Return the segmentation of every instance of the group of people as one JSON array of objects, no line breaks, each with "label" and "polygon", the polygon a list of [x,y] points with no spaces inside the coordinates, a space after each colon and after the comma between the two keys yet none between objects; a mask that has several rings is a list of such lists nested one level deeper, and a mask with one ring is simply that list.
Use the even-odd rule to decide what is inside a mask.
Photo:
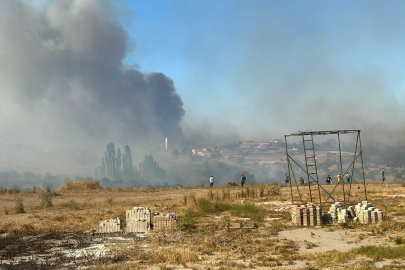
[{"label": "group of people", "polygon": [[[382,186],[382,184],[385,184],[388,188],[389,186],[386,181],[385,174],[385,170],[386,169],[382,168],[380,186]],[[346,173],[344,176],[346,179],[347,183],[351,184],[352,183],[352,179],[351,175],[347,172]],[[285,184],[290,184],[290,177],[286,172],[285,175]],[[328,184],[332,184],[333,183],[332,179],[329,174],[326,179],[326,183]],[[342,174],[339,173],[337,176],[337,182],[339,183],[341,182],[343,178]],[[301,185],[305,184],[305,180],[301,176],[299,180]]]},{"label": "group of people", "polygon": [[[344,176],[346,179],[346,180],[349,184],[352,183],[352,179],[351,175],[347,172],[346,173]],[[332,179],[329,174],[326,179],[326,183],[328,184],[332,184],[333,183]],[[343,179],[342,174],[339,173],[337,176],[337,182],[340,183],[342,179]]]},{"label": "group of people", "polygon": [[[246,176],[243,174],[241,174],[240,183],[241,183],[241,187],[244,187],[246,180]],[[211,175],[210,179],[209,177],[210,188],[212,188],[214,185],[214,181],[215,177]]]},{"label": "group of people", "polygon": [[[382,168],[381,175],[381,180],[380,185],[381,187],[384,182],[387,187],[389,187],[389,186],[386,181],[385,174],[385,170],[386,169]],[[241,187],[244,187],[246,180],[246,176],[243,174],[241,174],[240,183],[241,183]],[[347,172],[344,176],[349,184],[352,183],[352,179],[351,175]],[[285,184],[290,184],[290,177],[286,172],[285,175]],[[215,178],[216,177],[212,176],[209,178],[210,186],[211,187],[213,187]],[[326,179],[326,183],[328,184],[332,184],[333,183],[332,179],[329,174]],[[337,180],[339,184],[341,182],[343,178],[340,172],[337,176]],[[305,181],[303,177],[299,177],[301,178],[299,180],[301,185],[305,184]]]}]

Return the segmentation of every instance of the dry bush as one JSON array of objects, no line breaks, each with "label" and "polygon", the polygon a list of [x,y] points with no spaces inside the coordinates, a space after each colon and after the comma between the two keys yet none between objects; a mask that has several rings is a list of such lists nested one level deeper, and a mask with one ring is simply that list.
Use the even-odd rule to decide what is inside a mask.
[{"label": "dry bush", "polygon": [[47,192],[48,193],[43,193],[40,195],[41,205],[41,206],[46,208],[48,207],[52,207],[53,205],[52,199],[54,195],[53,193],[49,193]]},{"label": "dry bush", "polygon": [[58,190],[62,192],[71,191],[80,191],[97,190],[101,190],[102,188],[99,182],[99,181],[94,182],[88,181],[72,181],[67,183]]},{"label": "dry bush", "polygon": [[16,214],[25,213],[23,200],[22,196],[16,196],[15,199],[15,210]]}]

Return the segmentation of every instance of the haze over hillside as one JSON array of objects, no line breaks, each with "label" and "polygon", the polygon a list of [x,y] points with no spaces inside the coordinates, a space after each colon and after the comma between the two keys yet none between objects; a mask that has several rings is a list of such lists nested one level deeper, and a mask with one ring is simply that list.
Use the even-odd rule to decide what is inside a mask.
[{"label": "haze over hillside", "polygon": [[125,145],[130,145],[136,166],[148,153],[156,153],[164,148],[164,138],[169,137],[171,150],[197,144],[221,146],[241,140],[268,141],[299,130],[362,129],[363,145],[371,147],[378,143],[400,146],[405,145],[403,120],[405,116],[402,74],[404,70],[402,49],[405,41],[403,31],[405,4],[398,2],[359,1],[353,4],[347,1],[321,3],[314,1],[298,3],[266,1],[167,1],[163,2],[74,0],[43,1],[3,0],[0,4],[0,95],[0,171],[10,170],[69,175],[94,176],[94,166],[99,166],[106,144],[112,142],[124,149]]}]

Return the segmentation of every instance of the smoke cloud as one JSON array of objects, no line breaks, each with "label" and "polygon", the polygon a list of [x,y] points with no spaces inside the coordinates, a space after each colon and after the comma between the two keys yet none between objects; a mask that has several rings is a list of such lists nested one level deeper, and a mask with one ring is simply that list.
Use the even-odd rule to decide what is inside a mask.
[{"label": "smoke cloud", "polygon": [[181,98],[176,92],[172,80],[160,73],[145,74],[133,69],[125,69],[122,62],[127,52],[129,39],[127,34],[119,23],[111,20],[102,4],[97,1],[56,1],[45,7],[33,6],[21,1],[1,1],[0,10],[3,15],[0,30],[1,55],[0,59],[1,77],[1,93],[3,97],[3,113],[12,118],[24,118],[24,123],[32,122],[27,126],[22,125],[17,128],[9,118],[8,122],[13,132],[7,132],[14,137],[16,132],[33,131],[30,127],[37,126],[41,136],[49,138],[49,134],[71,140],[83,139],[83,137],[96,138],[104,143],[108,137],[119,136],[123,139],[134,138],[144,139],[151,134],[157,133],[163,136],[178,137],[181,133],[179,123],[184,114]]},{"label": "smoke cloud", "polygon": [[[161,73],[143,73],[138,70],[124,67],[123,59],[134,44],[118,20],[114,1],[67,0],[53,1],[48,4],[34,4],[19,0],[0,0],[0,79],[0,93],[2,97],[0,103],[0,140],[4,143],[14,143],[34,145],[40,149],[83,147],[96,149],[101,152],[107,142],[144,143],[168,137],[173,139],[181,137],[180,122],[185,112],[181,98],[177,93],[172,80]],[[129,20],[130,13],[127,17],[119,19]]]}]

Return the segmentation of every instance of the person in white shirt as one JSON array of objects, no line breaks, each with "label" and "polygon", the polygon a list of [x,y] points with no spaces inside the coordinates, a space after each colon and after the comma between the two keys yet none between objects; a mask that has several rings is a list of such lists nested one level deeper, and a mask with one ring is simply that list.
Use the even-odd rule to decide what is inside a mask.
[{"label": "person in white shirt", "polygon": [[214,178],[212,175],[209,180],[210,182],[210,187],[213,187],[214,183]]}]

